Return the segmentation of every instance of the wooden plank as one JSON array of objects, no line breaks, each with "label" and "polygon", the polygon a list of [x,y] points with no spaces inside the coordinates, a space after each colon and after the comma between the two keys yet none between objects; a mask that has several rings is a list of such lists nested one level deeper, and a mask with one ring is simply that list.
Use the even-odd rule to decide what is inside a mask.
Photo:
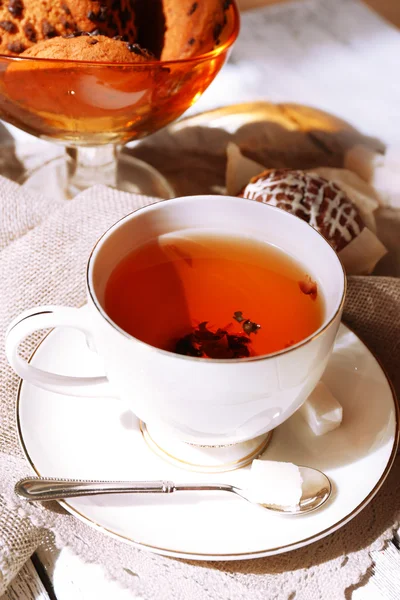
[{"label": "wooden plank", "polygon": [[282,2],[286,2],[289,0],[237,0],[237,5],[239,6],[240,10],[246,10],[254,8],[257,8],[268,5],[282,3]]},{"label": "wooden plank", "polygon": [[58,550],[43,547],[37,551],[37,555],[52,582],[57,600],[140,600],[140,596],[128,590],[121,587],[118,583],[107,578],[103,569],[100,565],[86,563],[68,547]]},{"label": "wooden plank", "polygon": [[51,600],[44,586],[41,581],[31,560],[29,560],[23,567],[17,576],[10,585],[4,595],[0,599],[1,600]]},{"label": "wooden plank", "polygon": [[390,22],[394,25],[400,28],[400,4],[399,0],[363,0],[368,6],[374,10],[381,16]]},{"label": "wooden plank", "polygon": [[[400,4],[399,0],[363,0],[367,5],[392,24],[400,28]],[[289,0],[237,0],[239,8],[244,11],[250,9],[273,4],[276,4],[288,1]]]}]

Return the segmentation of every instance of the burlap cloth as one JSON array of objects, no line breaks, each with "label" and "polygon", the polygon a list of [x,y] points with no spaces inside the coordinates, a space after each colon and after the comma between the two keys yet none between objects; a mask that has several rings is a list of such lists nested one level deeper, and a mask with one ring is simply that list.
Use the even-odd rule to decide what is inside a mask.
[{"label": "burlap cloth", "polygon": [[[6,326],[14,316],[24,309],[42,303],[80,306],[85,302],[84,275],[86,260],[93,243],[105,229],[123,215],[149,202],[149,198],[121,193],[102,187],[92,188],[69,203],[57,202],[27,192],[8,180],[0,178],[0,411],[1,421],[0,444],[0,594],[39,545],[69,546],[86,561],[100,563],[107,573],[144,600],[201,600],[332,599],[347,598],[369,571],[372,563],[370,551],[382,548],[399,519],[400,463],[398,459],[380,492],[362,513],[346,526],[324,539],[300,550],[269,558],[239,562],[192,562],[167,558],[136,549],[97,532],[63,511],[57,504],[28,506],[20,504],[14,497],[12,489],[16,479],[31,473],[18,444],[15,417],[15,401],[18,379],[5,361],[3,336]],[[399,390],[400,330],[400,280],[388,277],[350,278],[344,319],[377,354]],[[38,335],[25,343],[24,352],[28,355],[37,343]]]}]

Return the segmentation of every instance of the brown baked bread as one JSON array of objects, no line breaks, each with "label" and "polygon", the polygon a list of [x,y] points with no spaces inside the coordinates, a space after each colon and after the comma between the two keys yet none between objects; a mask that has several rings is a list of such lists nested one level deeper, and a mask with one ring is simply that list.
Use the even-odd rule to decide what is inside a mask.
[{"label": "brown baked bread", "polygon": [[164,42],[161,56],[161,60],[169,60],[186,58],[210,51],[219,43],[221,33],[226,23],[226,12],[233,0],[163,0],[163,9],[165,20]]},{"label": "brown baked bread", "polygon": [[5,0],[0,7],[0,54],[19,55],[37,42],[48,39],[81,31],[103,34],[111,37],[120,36],[133,44],[136,39],[136,30],[134,21],[133,0]]},{"label": "brown baked bread", "polygon": [[70,37],[57,37],[39,42],[21,54],[22,57],[57,59],[76,61],[123,62],[132,63],[140,63],[147,62],[155,59],[152,55],[138,45],[100,35],[86,34],[77,34]]},{"label": "brown baked bread", "polygon": [[252,178],[239,195],[240,196],[261,202],[268,203],[292,213],[307,222],[322,234],[337,252],[341,250],[360,234],[365,225],[357,208],[342,189],[336,184],[313,173],[306,173],[300,170],[279,169],[275,170],[267,170]]}]

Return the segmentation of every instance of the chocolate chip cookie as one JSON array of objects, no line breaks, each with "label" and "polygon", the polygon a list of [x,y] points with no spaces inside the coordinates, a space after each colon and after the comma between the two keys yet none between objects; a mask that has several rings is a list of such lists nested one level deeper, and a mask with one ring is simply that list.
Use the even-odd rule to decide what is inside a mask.
[{"label": "chocolate chip cookie", "polygon": [[161,60],[170,60],[190,57],[210,51],[220,43],[220,35],[226,24],[226,12],[231,4],[231,0],[163,0],[163,9],[165,20],[164,42],[161,56]]},{"label": "chocolate chip cookie", "polygon": [[36,43],[41,41],[82,31],[95,33],[111,37],[119,36],[131,43],[136,42],[136,31],[133,7],[133,0],[4,0],[0,7],[0,54],[18,55]]},{"label": "chocolate chip cookie", "polygon": [[77,34],[70,37],[63,37],[59,36],[52,39],[39,42],[23,52],[21,56],[34,58],[57,59],[76,61],[93,61],[119,63],[119,62],[136,63],[140,63],[147,62],[155,59],[151,54],[136,44],[115,39],[100,35],[84,34]]}]

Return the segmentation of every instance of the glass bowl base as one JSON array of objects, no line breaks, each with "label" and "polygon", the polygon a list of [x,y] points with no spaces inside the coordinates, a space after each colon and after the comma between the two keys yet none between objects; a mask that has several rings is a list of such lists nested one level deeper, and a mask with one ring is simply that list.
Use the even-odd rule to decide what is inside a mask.
[{"label": "glass bowl base", "polygon": [[133,193],[137,193],[164,199],[172,198],[176,196],[172,187],[163,175],[152,166],[122,151],[116,159],[116,164],[103,165],[86,169],[79,178],[74,171],[74,162],[68,155],[68,150],[65,155],[55,157],[44,164],[34,169],[26,171],[18,182],[28,188],[47,196],[51,195],[53,198],[66,200],[71,199],[81,192],[97,184],[104,184],[122,191]]}]

